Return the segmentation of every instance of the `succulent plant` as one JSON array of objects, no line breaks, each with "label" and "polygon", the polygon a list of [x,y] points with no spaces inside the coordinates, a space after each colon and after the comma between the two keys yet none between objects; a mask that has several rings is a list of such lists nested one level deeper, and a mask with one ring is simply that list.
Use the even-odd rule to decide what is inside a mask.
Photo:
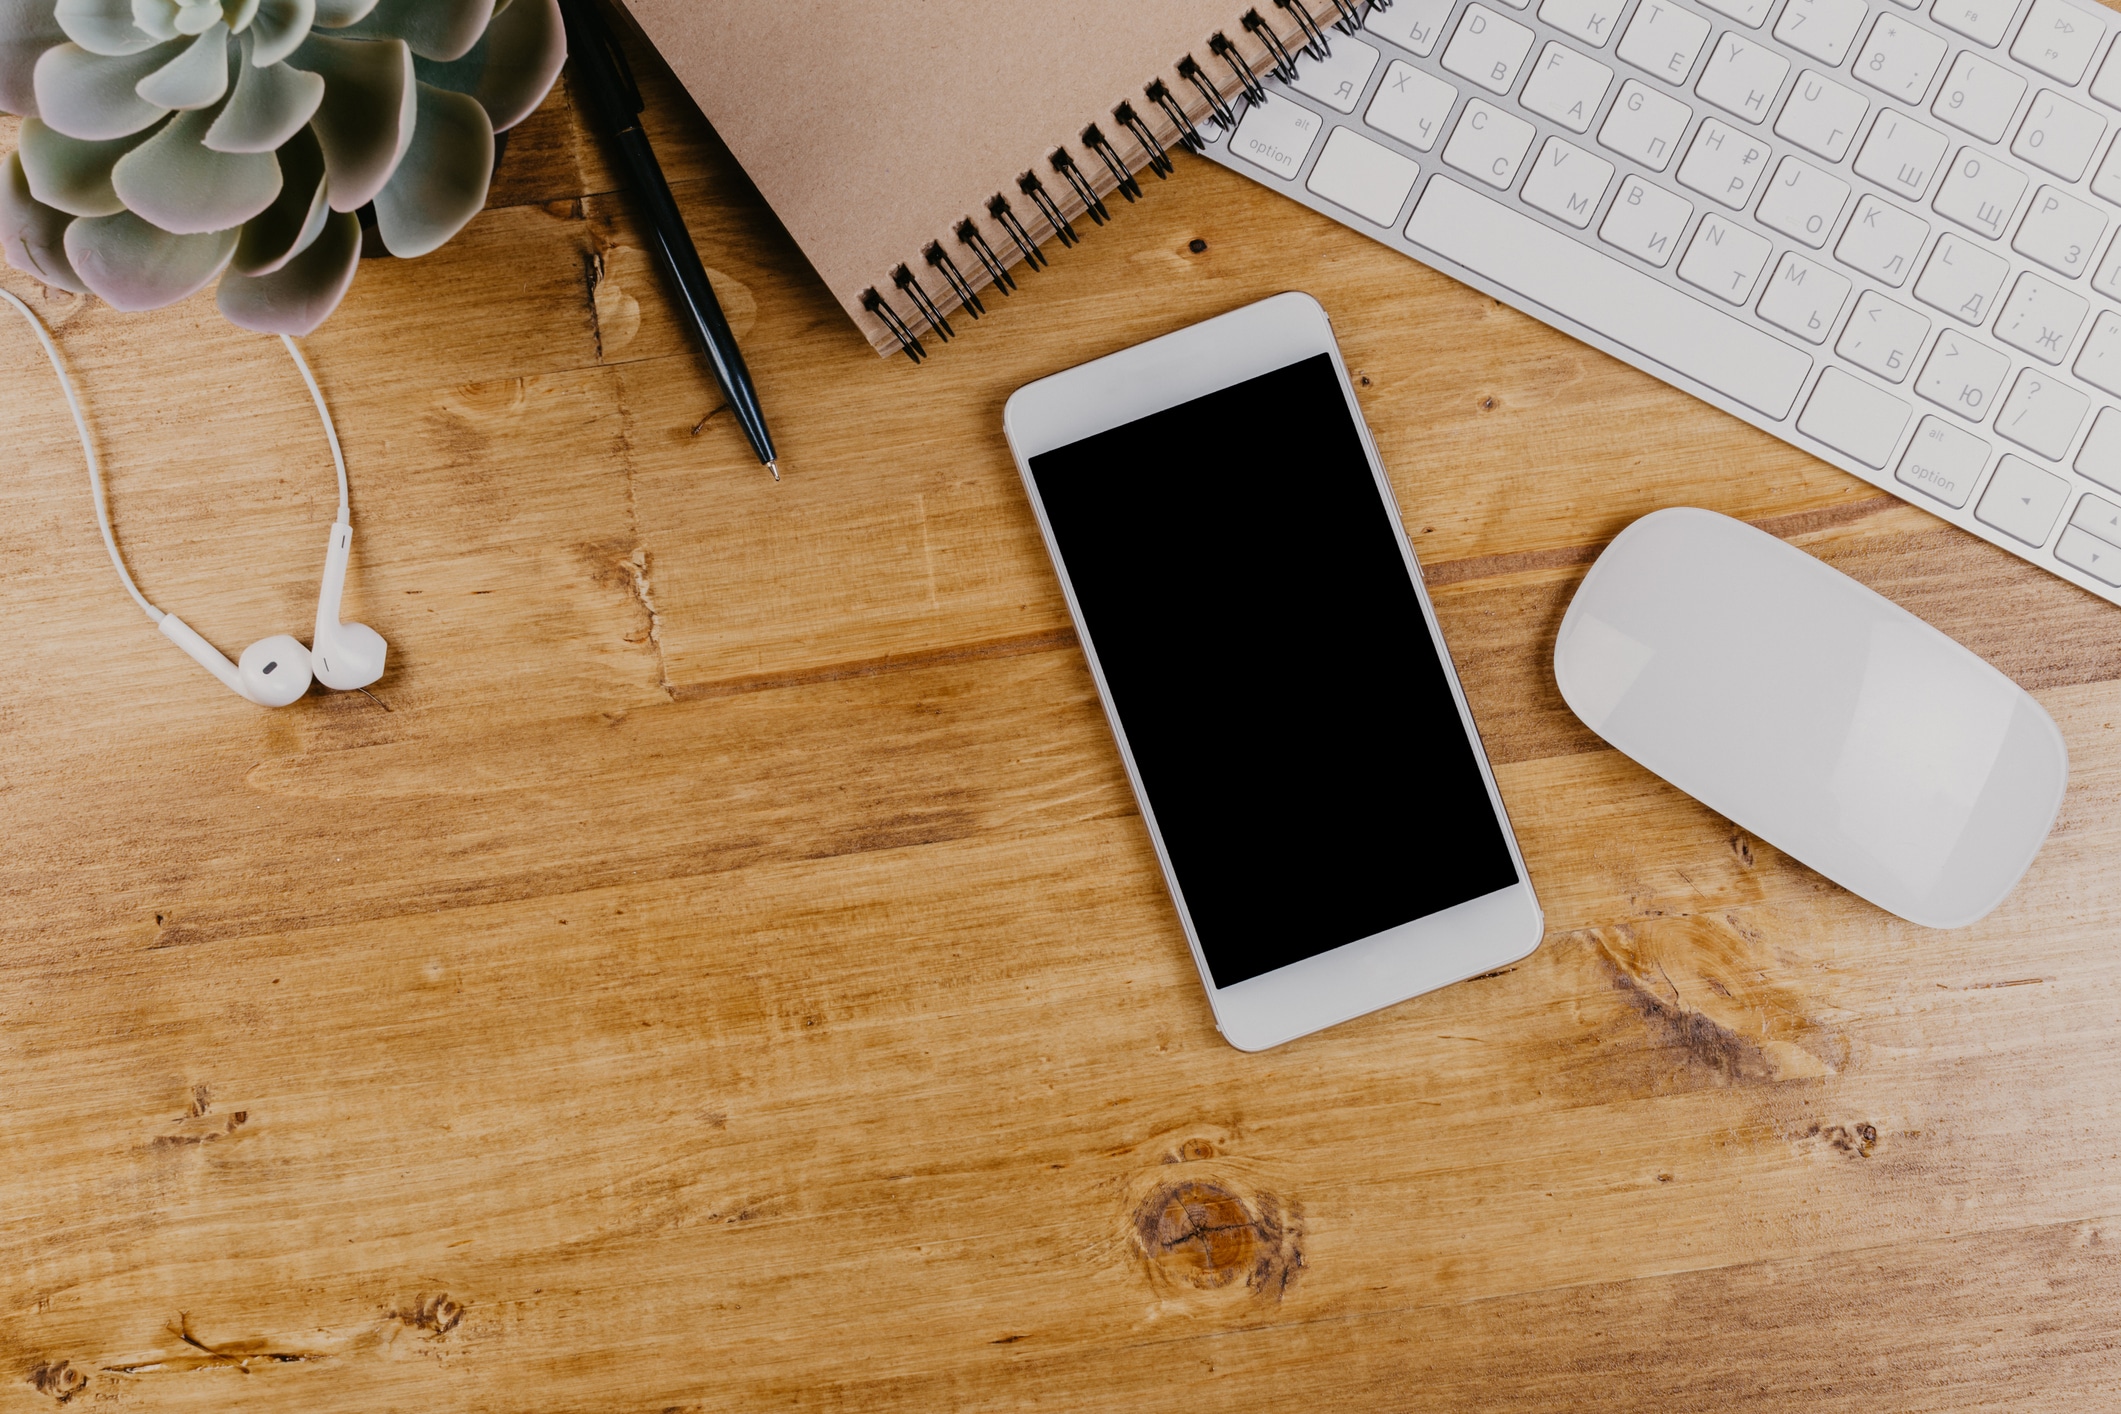
[{"label": "succulent plant", "polygon": [[494,135],[525,118],[549,92],[566,54],[558,0],[0,0],[0,110],[23,116],[19,149],[0,164],[0,250],[10,264],[55,287],[94,294],[122,311],[153,309],[190,296],[218,279],[217,306],[233,323],[271,333],[309,333],[337,307],[351,283],[363,248],[358,211],[372,204],[377,236],[392,255],[420,256],[449,241],[484,206],[494,164]]}]

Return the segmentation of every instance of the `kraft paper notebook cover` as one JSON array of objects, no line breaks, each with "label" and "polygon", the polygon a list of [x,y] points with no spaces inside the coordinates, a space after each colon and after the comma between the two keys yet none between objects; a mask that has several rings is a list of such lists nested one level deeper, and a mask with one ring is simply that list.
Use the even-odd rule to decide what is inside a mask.
[{"label": "kraft paper notebook cover", "polygon": [[1364,0],[1078,0],[1059,8],[1007,0],[816,0],[760,6],[696,0],[626,0],[628,7],[856,324],[881,353],[918,353],[954,310],[1018,265],[1039,262],[1038,245],[1058,234],[1069,244],[1086,224],[1101,223],[1103,201],[1182,142],[1190,128],[1230,113],[1226,100],[1306,46],[1330,40],[1324,24],[1360,20]]}]

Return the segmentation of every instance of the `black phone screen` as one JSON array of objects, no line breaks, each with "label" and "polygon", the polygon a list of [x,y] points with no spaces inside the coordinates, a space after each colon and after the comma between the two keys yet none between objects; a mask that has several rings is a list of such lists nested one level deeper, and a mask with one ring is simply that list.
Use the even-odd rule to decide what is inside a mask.
[{"label": "black phone screen", "polygon": [[1515,884],[1519,879],[1399,544],[1329,357],[1321,354],[1029,459],[1032,472],[1094,652],[1215,985],[1226,987]]}]

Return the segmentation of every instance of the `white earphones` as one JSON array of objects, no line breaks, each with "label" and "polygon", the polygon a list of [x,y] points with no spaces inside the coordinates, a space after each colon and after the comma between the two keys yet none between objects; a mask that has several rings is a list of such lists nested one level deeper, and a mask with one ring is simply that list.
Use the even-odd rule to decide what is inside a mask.
[{"label": "white earphones", "polygon": [[142,595],[128,572],[114,538],[100,466],[77,395],[48,330],[27,304],[2,288],[0,297],[22,314],[34,330],[58,378],[79,433],[88,469],[99,528],[113,565],[131,597],[170,640],[239,696],[262,707],[284,707],[304,697],[314,679],[335,690],[362,690],[382,677],[387,653],[386,641],[367,625],[339,621],[352,537],[347,477],[343,455],[330,414],[315,379],[298,347],[287,336],[281,338],[302,376],[324,424],[337,475],[340,503],[328,546],[311,648],[289,635],[274,635],[252,644],[234,664],[181,619],[156,607]]}]

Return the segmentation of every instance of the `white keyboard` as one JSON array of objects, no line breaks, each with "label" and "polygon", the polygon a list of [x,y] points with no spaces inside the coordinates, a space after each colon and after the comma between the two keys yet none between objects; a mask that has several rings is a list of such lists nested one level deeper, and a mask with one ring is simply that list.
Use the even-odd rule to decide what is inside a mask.
[{"label": "white keyboard", "polygon": [[1267,79],[1268,102],[1241,106],[1234,131],[1210,129],[1210,156],[2119,604],[2121,600],[2121,54],[2121,17],[2065,0],[1935,0],[1925,12],[1880,0],[1398,0],[1352,36],[1332,31],[1326,58],[1297,54],[1294,82]]}]

